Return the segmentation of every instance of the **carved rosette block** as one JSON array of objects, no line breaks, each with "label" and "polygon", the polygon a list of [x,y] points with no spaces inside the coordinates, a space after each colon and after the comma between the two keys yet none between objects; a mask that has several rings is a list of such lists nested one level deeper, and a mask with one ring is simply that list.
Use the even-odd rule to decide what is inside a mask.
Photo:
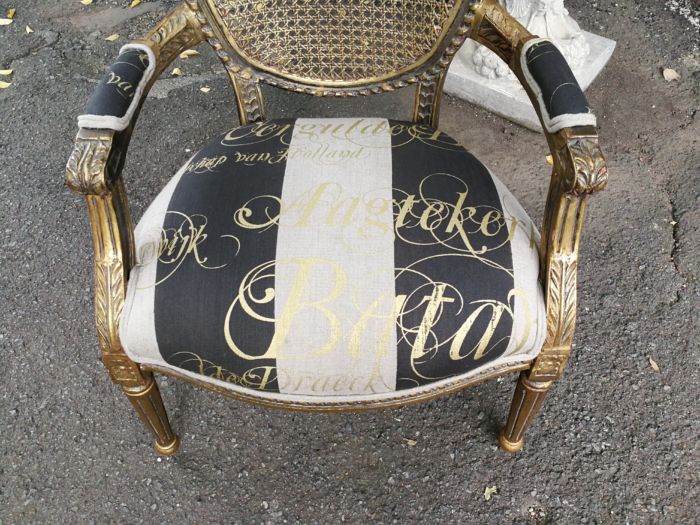
[{"label": "carved rosette block", "polygon": [[594,193],[601,190],[606,186],[608,179],[608,171],[606,162],[598,143],[597,139],[592,137],[583,137],[570,140],[567,145],[567,149],[573,168],[572,172],[574,176],[571,180],[567,181],[570,186],[570,192],[574,195],[579,196]]}]

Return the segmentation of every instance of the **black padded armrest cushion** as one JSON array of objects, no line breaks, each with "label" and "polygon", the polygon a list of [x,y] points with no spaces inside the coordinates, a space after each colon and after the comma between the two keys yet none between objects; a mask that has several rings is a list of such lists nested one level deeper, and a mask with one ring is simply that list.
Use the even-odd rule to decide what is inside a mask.
[{"label": "black padded armrest cushion", "polygon": [[144,92],[145,86],[149,81],[155,68],[155,59],[152,51],[147,46],[136,44],[130,44],[121,49],[119,56],[99,82],[98,86],[86,105],[85,113],[78,118],[79,127],[98,129],[111,129],[117,131],[121,131],[127,128]]},{"label": "black padded armrest cushion", "polygon": [[527,42],[523,47],[521,58],[521,64],[524,76],[529,86],[536,95],[546,130],[552,134],[566,127],[583,126],[596,126],[596,118],[592,113],[585,95],[579,85],[565,58],[559,50],[549,39],[534,39]]}]

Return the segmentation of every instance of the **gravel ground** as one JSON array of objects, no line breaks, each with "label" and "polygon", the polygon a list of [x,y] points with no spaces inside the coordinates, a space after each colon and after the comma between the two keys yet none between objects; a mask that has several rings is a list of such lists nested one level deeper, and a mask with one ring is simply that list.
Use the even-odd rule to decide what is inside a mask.
[{"label": "gravel ground", "polygon": [[[124,40],[142,34],[174,1],[145,2],[134,11],[119,9],[129,1],[99,0],[87,8],[75,0],[0,0],[0,10],[17,7],[15,23],[0,28],[0,69],[15,69],[11,88],[0,91],[0,349],[5,369],[0,380],[0,523],[467,523],[471,524],[550,523],[699,523],[698,464],[698,393],[700,188],[700,58],[697,1],[623,0],[570,0],[566,3],[583,27],[619,41],[613,60],[588,93],[599,116],[601,140],[610,161],[610,187],[591,201],[580,269],[580,309],[576,348],[566,375],[550,394],[521,454],[510,456],[497,450],[495,436],[512,395],[514,376],[427,403],[393,411],[353,415],[306,415],[272,411],[233,402],[180,382],[162,381],[164,398],[183,441],[179,455],[163,461],[152,452],[150,438],[99,363],[92,317],[91,251],[85,205],[63,185],[63,169],[76,129],[75,119],[104,68]],[[236,123],[235,105],[215,57],[202,46],[202,56],[183,63],[184,77],[159,82],[141,116],[124,173],[136,218],[188,155],[210,136]],[[548,174],[542,137],[460,101],[446,99],[442,125],[499,174],[535,219],[542,216]],[[411,92],[341,102],[270,92],[269,114],[288,116],[356,115],[406,117]],[[662,67],[673,67],[683,78],[670,83],[661,78]],[[483,497],[486,486],[499,488],[489,502]],[[114,32],[122,36],[115,44],[103,39]]]}]

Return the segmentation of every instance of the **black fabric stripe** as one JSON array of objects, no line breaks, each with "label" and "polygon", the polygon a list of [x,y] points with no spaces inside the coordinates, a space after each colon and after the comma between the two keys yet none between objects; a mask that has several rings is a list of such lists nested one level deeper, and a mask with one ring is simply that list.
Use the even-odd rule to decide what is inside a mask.
[{"label": "black fabric stripe", "polygon": [[[158,262],[155,298],[155,324],[160,353],[169,364],[235,384],[268,391],[278,391],[275,359],[262,359],[274,336],[274,295],[266,295],[266,290],[275,290],[274,266],[265,266],[275,261],[278,226],[274,220],[265,228],[246,228],[246,221],[260,223],[262,218],[280,212],[272,209],[281,197],[286,164],[286,151],[292,135],[295,120],[280,120],[235,129],[211,142],[192,159],[172,196],[164,224],[165,242]],[[235,354],[226,338],[226,328],[234,344],[250,359]],[[268,277],[250,283],[253,275]],[[263,322],[254,316],[270,319]]]},{"label": "black fabric stripe", "polygon": [[[488,327],[494,305],[509,305],[509,293],[513,289],[512,260],[508,230],[494,183],[485,167],[451,138],[426,127],[413,126],[398,122],[390,122],[392,130],[393,168],[393,190],[396,238],[394,243],[397,300],[406,299],[397,316],[397,389],[406,389],[467,372],[501,356],[507,348],[513,322],[512,317],[505,310],[482,356],[475,360],[475,349]],[[450,357],[452,342],[470,316],[485,303],[484,308],[460,345],[455,345],[458,356]],[[424,345],[420,344],[419,328],[429,316],[430,304],[439,304]],[[478,231],[479,222],[487,220],[489,237]],[[468,256],[484,247],[488,250],[478,258]],[[438,302],[439,290],[444,287],[443,298],[452,302]],[[424,354],[412,355],[414,345]],[[459,234],[461,228],[467,233],[465,242]],[[460,204],[460,193],[467,193]]]},{"label": "black fabric stripe", "polygon": [[542,92],[543,101],[550,118],[566,114],[581,114],[590,112],[588,102],[566,60],[557,47],[551,42],[546,41],[532,45],[528,50],[526,57],[527,68]]},{"label": "black fabric stripe", "polygon": [[135,49],[130,49],[121,54],[103,77],[86,106],[85,115],[111,116],[121,118],[125,116],[134,97],[139,84],[149,64],[148,56],[145,52]]}]

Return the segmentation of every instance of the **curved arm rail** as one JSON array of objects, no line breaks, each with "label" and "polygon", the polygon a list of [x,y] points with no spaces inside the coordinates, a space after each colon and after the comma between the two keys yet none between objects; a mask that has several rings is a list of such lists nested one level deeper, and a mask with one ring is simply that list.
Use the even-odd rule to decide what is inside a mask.
[{"label": "curved arm rail", "polygon": [[[105,129],[80,128],[66,170],[66,183],[71,189],[86,196],[92,228],[95,271],[95,298],[97,333],[103,360],[113,381],[129,392],[141,392],[150,387],[152,380],[123,351],[118,334],[119,320],[125,297],[128,275],[134,263],[133,228],[121,174],[125,156],[139,111],[148,92],[157,78],[181,52],[205,39],[195,15],[196,2],[186,2],[172,11],[150,32],[142,39],[133,42],[124,48],[140,49],[148,54],[150,72],[141,85],[132,105],[127,108],[111,105],[113,116],[103,119],[106,111],[94,118],[82,119],[83,124],[105,123]],[[100,97],[109,96],[102,83],[88,105],[88,109],[105,109],[111,103]]]},{"label": "curved arm rail", "polygon": [[[602,189],[607,181],[607,166],[599,146],[594,117],[588,108],[586,99],[562,56],[552,44],[531,34],[520,24],[495,0],[484,0],[472,8],[475,14],[470,37],[488,47],[507,63],[525,88],[540,118],[553,159],[553,172],[545,210],[541,250],[541,279],[544,285],[547,316],[547,335],[543,349],[526,377],[532,385],[543,385],[560,378],[570,353],[574,335],[576,312],[576,285],[579,244],[583,227],[587,196]],[[541,64],[533,65],[534,59]]]}]

